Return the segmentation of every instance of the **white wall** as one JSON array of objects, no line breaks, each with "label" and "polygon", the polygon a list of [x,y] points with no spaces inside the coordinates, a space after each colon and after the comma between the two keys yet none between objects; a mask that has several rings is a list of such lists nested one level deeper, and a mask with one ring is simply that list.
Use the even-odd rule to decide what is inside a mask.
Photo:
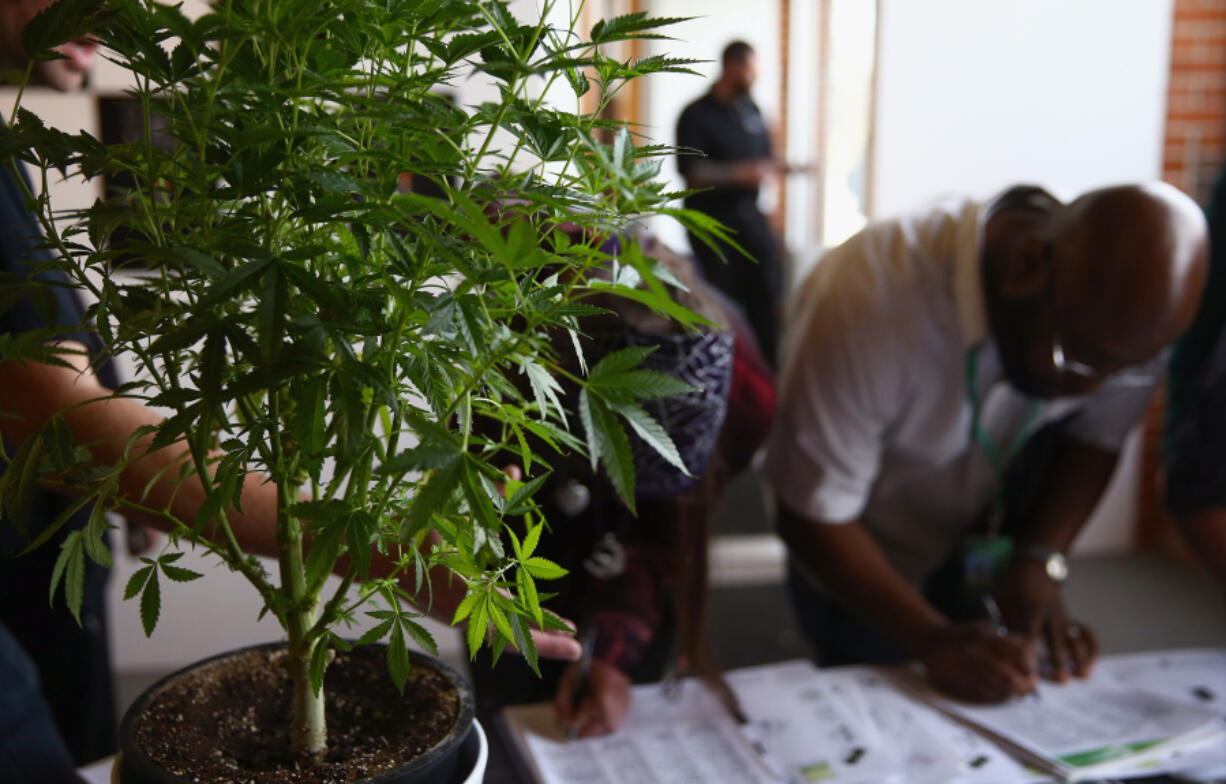
[{"label": "white wall", "polygon": [[946,192],[985,195],[1016,181],[1037,182],[1064,197],[1101,184],[1159,177],[1172,16],[1172,0],[881,0],[873,203],[875,216],[895,214]]},{"label": "white wall", "polygon": [[[880,0],[877,97],[871,210],[875,218],[910,210],[947,193],[985,197],[1017,181],[1041,184],[1063,199],[1104,184],[1160,177],[1172,17],[1172,0]],[[1120,550],[1132,545],[1140,467],[1138,438],[1133,435],[1105,498],[1076,544],[1079,552]]]}]

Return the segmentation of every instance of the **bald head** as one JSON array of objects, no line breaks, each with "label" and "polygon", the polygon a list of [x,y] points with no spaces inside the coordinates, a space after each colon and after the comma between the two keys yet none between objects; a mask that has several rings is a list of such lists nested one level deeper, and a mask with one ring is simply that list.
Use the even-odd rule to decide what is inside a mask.
[{"label": "bald head", "polygon": [[[1203,212],[1190,198],[1167,184],[1149,183],[1097,189],[1064,206],[1052,199],[1048,209],[1004,208],[989,218],[984,258],[990,315],[1003,353],[1009,353],[1016,384],[1027,392],[1049,395],[1088,393],[1111,373],[1153,358],[1189,326],[1196,313],[1207,272],[1208,236]],[[1071,379],[1052,354],[1068,359],[1080,369]]]},{"label": "bald head", "polygon": [[1054,251],[1056,289],[1059,293],[1058,308],[1084,332],[1122,359],[1151,357],[1180,335],[1195,316],[1207,271],[1208,233],[1202,210],[1179,190],[1162,182],[1106,188],[1090,192],[1055,213],[1045,234]]}]

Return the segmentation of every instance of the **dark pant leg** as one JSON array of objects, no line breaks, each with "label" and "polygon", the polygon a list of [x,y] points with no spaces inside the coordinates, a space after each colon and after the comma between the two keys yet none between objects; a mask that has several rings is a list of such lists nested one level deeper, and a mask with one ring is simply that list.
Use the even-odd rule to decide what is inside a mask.
[{"label": "dark pant leg", "polygon": [[707,282],[719,289],[738,305],[754,332],[763,355],[772,366],[776,366],[779,336],[778,312],[782,288],[782,269],[777,244],[765,216],[753,205],[742,205],[724,214],[712,215],[733,231],[733,238],[749,256],[744,255],[729,245],[716,242],[718,250],[708,246],[691,233],[689,239],[692,249]]},{"label": "dark pant leg", "polygon": [[782,289],[782,267],[778,244],[767,219],[754,205],[746,205],[740,210],[735,227],[738,231],[737,240],[748,254],[748,258],[741,256],[737,261],[736,269],[741,300],[748,320],[755,333],[764,356],[773,367],[777,367],[780,333],[779,312]]},{"label": "dark pant leg", "polygon": [[36,668],[4,626],[0,624],[0,779],[9,784],[69,784],[78,781],[71,757],[57,731],[49,710],[40,693]]}]

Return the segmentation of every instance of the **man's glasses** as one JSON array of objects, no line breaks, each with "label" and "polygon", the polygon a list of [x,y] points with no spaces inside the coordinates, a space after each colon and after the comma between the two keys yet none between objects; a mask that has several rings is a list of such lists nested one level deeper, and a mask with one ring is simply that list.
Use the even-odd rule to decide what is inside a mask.
[{"label": "man's glasses", "polygon": [[1113,373],[1104,373],[1098,369],[1067,356],[1060,335],[1053,331],[1051,354],[1053,368],[1062,376],[1069,376],[1086,381],[1098,381],[1116,386],[1150,386],[1157,382],[1159,373],[1164,366],[1168,351],[1164,350],[1154,359],[1139,366],[1130,366]]}]

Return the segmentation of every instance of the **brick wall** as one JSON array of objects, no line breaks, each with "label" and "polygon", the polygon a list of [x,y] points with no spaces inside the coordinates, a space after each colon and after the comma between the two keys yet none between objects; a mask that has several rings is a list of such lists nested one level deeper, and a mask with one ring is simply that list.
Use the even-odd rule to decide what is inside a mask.
[{"label": "brick wall", "polygon": [[1163,178],[1203,202],[1223,161],[1226,136],[1226,0],[1176,0],[1175,4],[1165,140]]},{"label": "brick wall", "polygon": [[[1226,158],[1226,0],[1175,0],[1162,178],[1204,204]],[[1142,547],[1191,558],[1161,505],[1161,453],[1163,396],[1159,395],[1146,420],[1139,506],[1138,544]]]}]

